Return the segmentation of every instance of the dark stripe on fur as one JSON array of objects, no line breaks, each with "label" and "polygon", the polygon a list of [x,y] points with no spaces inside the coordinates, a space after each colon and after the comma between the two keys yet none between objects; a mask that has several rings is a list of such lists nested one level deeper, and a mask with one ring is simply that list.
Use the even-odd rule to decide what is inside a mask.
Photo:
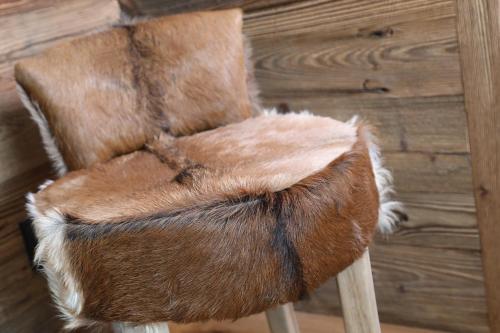
[{"label": "dark stripe on fur", "polygon": [[167,109],[163,99],[165,92],[161,82],[151,81],[155,76],[147,72],[149,65],[147,70],[143,64],[151,60],[152,56],[152,50],[140,40],[135,37],[136,31],[136,26],[123,26],[127,33],[129,49],[130,59],[132,66],[133,84],[137,91],[137,97],[136,106],[138,110],[142,110],[142,105],[145,105],[147,111],[151,112],[155,121],[159,123],[159,127],[165,132],[169,132],[169,121],[165,116],[163,111]]},{"label": "dark stripe on fur", "polygon": [[129,42],[128,43],[128,48],[130,56],[130,59],[132,67],[132,82],[134,86],[138,92],[138,99],[136,102],[137,107],[139,107],[142,99],[141,96],[142,91],[140,90],[141,86],[142,71],[141,67],[140,62],[141,55],[137,48],[135,43],[133,41],[133,36],[135,32],[135,26],[124,26],[125,30],[126,30]]},{"label": "dark stripe on fur", "polygon": [[105,236],[114,232],[127,232],[131,231],[138,232],[142,230],[153,228],[161,228],[170,224],[189,224],[193,221],[204,221],[218,225],[223,229],[228,223],[242,221],[249,218],[248,214],[270,213],[276,221],[272,236],[271,245],[281,258],[284,284],[294,286],[297,298],[303,298],[307,291],[303,273],[303,265],[293,242],[288,235],[287,225],[292,220],[294,208],[289,192],[285,190],[279,192],[256,195],[244,195],[203,205],[181,209],[170,212],[163,212],[141,218],[132,218],[121,222],[109,223],[89,224],[75,217],[66,216],[67,226],[67,236],[69,240],[94,239]]},{"label": "dark stripe on fur", "polygon": [[177,150],[169,146],[162,147],[161,150],[151,145],[146,144],[143,149],[153,154],[157,157],[160,162],[166,164],[169,168],[173,170],[177,170],[181,168],[179,161],[179,154]]},{"label": "dark stripe on fur", "polygon": [[[219,224],[223,226],[230,220],[240,221],[249,217],[245,214],[251,213],[252,215],[261,208],[264,195],[255,196],[249,195],[226,200],[217,201],[210,203],[188,207],[169,212],[161,212],[147,216],[126,218],[120,221],[103,221],[100,223],[89,223],[77,217],[66,215],[65,218],[67,225],[66,233],[70,240],[88,239],[89,240],[105,236],[108,234],[116,232],[139,232],[146,229],[159,228],[172,223],[181,224],[188,224],[194,221],[205,221],[209,223]],[[211,220],[207,221],[205,220],[211,216]]]},{"label": "dark stripe on fur", "polygon": [[[305,295],[307,290],[304,279],[302,262],[292,241],[288,235],[287,224],[291,222],[293,214],[294,207],[288,191],[284,190],[279,192],[274,193],[273,199],[273,204],[271,210],[276,220],[276,225],[273,234],[271,245],[279,254],[282,258],[283,277],[286,278],[285,285],[295,286],[297,291],[297,297],[301,298]],[[284,201],[284,200],[288,195],[288,200]]]},{"label": "dark stripe on fur", "polygon": [[195,163],[193,164],[188,166],[184,168],[174,177],[174,181],[182,185],[191,183],[197,174],[201,172],[206,169],[203,165]]}]

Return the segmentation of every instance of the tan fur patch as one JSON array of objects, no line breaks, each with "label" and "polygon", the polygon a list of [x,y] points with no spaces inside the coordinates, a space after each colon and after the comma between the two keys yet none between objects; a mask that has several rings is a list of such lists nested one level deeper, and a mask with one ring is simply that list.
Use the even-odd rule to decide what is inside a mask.
[{"label": "tan fur patch", "polygon": [[84,168],[96,162],[108,160],[115,156],[135,151],[160,132],[165,131],[175,136],[186,135],[245,119],[252,114],[247,88],[242,30],[242,15],[240,10],[184,14],[141,22],[136,25],[116,28],[112,30],[64,43],[34,58],[23,60],[16,65],[16,79],[32,100],[37,103],[47,119],[52,134],[69,170]]}]

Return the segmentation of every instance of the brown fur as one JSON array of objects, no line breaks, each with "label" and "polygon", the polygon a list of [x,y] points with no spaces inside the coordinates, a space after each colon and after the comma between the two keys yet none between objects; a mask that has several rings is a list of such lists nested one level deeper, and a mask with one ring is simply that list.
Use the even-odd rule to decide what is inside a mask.
[{"label": "brown fur", "polygon": [[378,220],[390,228],[396,219],[395,211],[401,205],[389,200],[390,174],[382,167],[378,152],[366,128],[304,113],[281,115],[264,112],[260,117],[245,119],[260,110],[248,48],[243,46],[240,10],[188,14],[141,22],[63,44],[36,58],[24,61],[16,67],[16,78],[31,101],[24,101],[42,129],[42,136],[61,174],[74,170],[28,199],[28,206],[40,242],[36,255],[46,272],[51,290],[61,312],[72,327],[105,322],[149,323],[170,320],[186,322],[208,319],[232,319],[262,311],[274,305],[297,300],[346,267],[362,254],[371,238]]},{"label": "brown fur", "polygon": [[247,88],[243,38],[241,33],[242,15],[240,10],[184,14],[141,22],[136,25],[116,28],[112,30],[65,43],[53,48],[34,58],[24,60],[16,65],[16,79],[34,102],[38,103],[47,120],[58,147],[69,170],[84,168],[96,162],[108,160],[115,156],[135,151],[160,132],[165,131],[175,136],[186,135],[245,119],[252,114]]},{"label": "brown fur", "polygon": [[[295,301],[347,266],[360,256],[369,242],[377,222],[379,202],[364,131],[326,118],[292,114],[264,116],[192,136],[176,139],[163,136],[143,151],[120,157],[106,164],[98,164],[90,169],[70,173],[36,195],[37,207],[42,213],[55,208],[65,216],[66,233],[65,248],[70,257],[71,269],[82,290],[85,305],[79,317],[99,321],[127,321],[141,323],[170,320],[186,322],[208,319],[232,319],[264,310],[276,304]],[[272,161],[287,160],[291,155],[309,162],[289,164],[285,169],[278,163],[267,169],[267,176],[260,171]],[[326,154],[330,159],[319,169],[312,160]],[[188,181],[177,181],[180,173],[189,174]]]},{"label": "brown fur", "polygon": [[[177,209],[179,204],[186,205],[197,202],[191,195],[193,191],[210,193],[233,192],[241,187],[258,191],[263,188],[270,191],[281,190],[320,170],[337,156],[350,149],[356,140],[355,128],[329,118],[291,114],[286,116],[278,115],[262,116],[216,129],[177,139],[164,135],[147,147],[155,153],[138,152],[114,159],[105,165],[98,164],[89,172],[84,170],[70,173],[59,182],[61,186],[42,192],[41,196],[53,206],[52,199],[63,214],[67,213],[92,221],[120,219],[127,216],[136,216],[143,211],[148,212],[164,209]],[[195,188],[188,188],[179,182],[169,182],[194,166],[198,165],[196,172],[204,171],[204,175]],[[94,199],[105,196],[105,201]],[[42,194],[47,192],[47,198]]]}]

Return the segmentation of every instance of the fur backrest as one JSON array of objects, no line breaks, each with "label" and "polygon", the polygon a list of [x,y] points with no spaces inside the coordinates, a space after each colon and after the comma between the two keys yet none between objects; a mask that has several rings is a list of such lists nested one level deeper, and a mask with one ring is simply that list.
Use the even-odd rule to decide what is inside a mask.
[{"label": "fur backrest", "polygon": [[252,115],[252,107],[247,88],[247,74],[242,29],[242,14],[240,10],[193,13],[160,18],[121,27],[61,44],[36,57],[24,60],[17,64],[15,73],[21,92],[25,94],[25,103],[39,124],[51,157],[57,163],[60,174],[64,174],[66,169],[73,170],[87,167],[98,161],[104,161],[139,149],[150,139],[162,132],[177,136],[187,135],[245,119]]}]

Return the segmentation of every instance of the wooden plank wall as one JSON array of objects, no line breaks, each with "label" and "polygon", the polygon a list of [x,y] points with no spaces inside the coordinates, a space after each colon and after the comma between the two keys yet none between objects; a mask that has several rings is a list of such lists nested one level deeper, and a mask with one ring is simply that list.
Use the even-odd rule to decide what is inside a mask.
[{"label": "wooden plank wall", "polygon": [[[122,3],[132,15],[156,15],[196,10],[242,6],[245,10],[245,31],[252,41],[256,66],[256,75],[261,88],[264,104],[269,107],[285,104],[292,110],[308,109],[314,113],[346,120],[357,113],[378,127],[387,165],[392,169],[400,198],[406,203],[411,221],[389,238],[378,237],[371,251],[381,321],[436,328],[456,332],[488,332],[480,248],[471,178],[471,167],[456,28],[456,0],[395,0],[281,1],[195,0],[182,2],[159,0],[129,0]],[[298,304],[297,309],[319,313],[340,313],[335,282],[330,281],[308,299]]]},{"label": "wooden plank wall", "polygon": [[472,155],[474,159],[473,167],[474,191],[476,200],[478,221],[481,237],[485,277],[491,332],[500,332],[500,198],[500,75],[500,22],[498,16],[500,9],[500,0],[458,0],[458,18],[457,23],[461,58],[462,62],[465,102],[468,118]]},{"label": "wooden plank wall", "polygon": [[[193,0],[180,2],[171,0],[122,0],[122,6],[131,15],[153,15],[214,8],[242,6],[245,10],[245,31],[253,43],[257,78],[261,87],[264,104],[270,107],[285,103],[292,110],[308,109],[315,113],[345,120],[357,113],[379,128],[381,141],[389,167],[393,170],[400,198],[406,203],[411,220],[400,231],[386,239],[380,236],[371,250],[381,321],[460,332],[488,332],[480,250],[471,181],[471,171],[457,41],[455,0],[313,0],[301,1],[279,0]],[[12,65],[18,59],[38,52],[55,41],[107,26],[118,18],[118,11],[112,0],[19,1],[0,2],[0,155],[0,303],[0,332],[53,332],[59,325],[49,305],[45,283],[28,266],[17,225],[24,217],[24,194],[50,175],[37,131],[20,104],[15,92],[12,77]],[[340,314],[335,281],[330,281],[308,299],[298,304],[297,309],[318,313]]]},{"label": "wooden plank wall", "polygon": [[16,93],[13,77],[13,65],[20,58],[32,55],[62,39],[76,36],[106,27],[119,18],[119,7],[113,0],[47,0],[27,1],[0,1],[0,332],[58,332],[60,325],[49,299],[45,280],[38,274],[32,273],[17,224],[25,219],[25,193],[35,190],[38,184],[51,176],[50,168],[35,124],[29,118],[28,112],[24,110]]}]

